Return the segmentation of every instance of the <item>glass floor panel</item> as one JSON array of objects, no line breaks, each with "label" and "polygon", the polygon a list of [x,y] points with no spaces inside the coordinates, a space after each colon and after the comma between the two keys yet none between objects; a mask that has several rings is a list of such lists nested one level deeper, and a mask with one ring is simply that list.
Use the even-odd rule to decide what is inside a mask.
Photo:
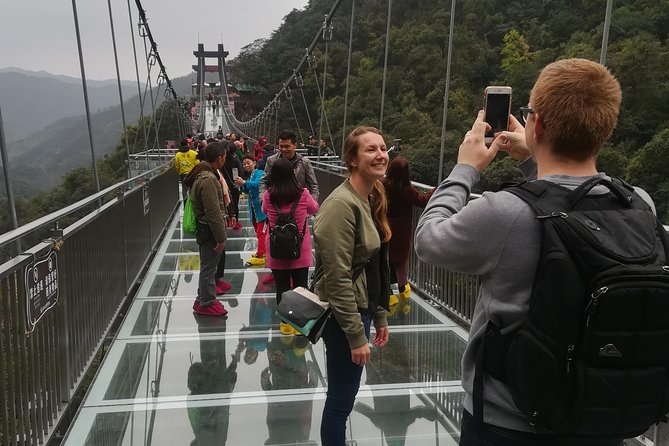
[{"label": "glass floor panel", "polygon": [[[173,238],[163,241],[78,413],[64,444],[71,445],[264,445],[319,445],[319,426],[327,385],[324,344],[311,345],[304,339],[279,334],[275,310],[275,287],[268,268],[244,266],[256,247],[256,240],[246,212],[240,220],[246,227],[240,230],[228,230],[225,279],[233,285],[231,290],[219,298],[230,312],[224,319],[193,315],[192,304],[198,287],[199,261],[195,239],[180,232],[180,212],[167,231]],[[361,389],[346,431],[352,445],[457,445],[459,422],[464,394],[461,385],[460,361],[466,345],[466,332],[414,293],[409,301],[401,301],[388,315],[391,331],[389,344],[382,349],[372,347],[372,358],[362,374]]]},{"label": "glass floor panel", "polygon": [[[187,271],[171,274],[160,273],[154,274],[148,274],[146,280],[148,287],[147,296],[167,296],[194,297],[197,295],[199,272],[199,264],[198,268],[193,271]],[[226,272],[224,277],[226,281],[232,284],[232,289],[224,295],[229,296],[237,294],[256,294],[275,293],[275,287],[274,282],[265,283],[272,272],[268,269],[254,267],[250,267],[245,271],[236,271]],[[166,256],[160,263],[161,271],[165,264],[170,262]],[[226,266],[229,259],[228,257],[226,260]]]},{"label": "glass floor panel", "polygon": [[[140,300],[135,301],[127,315],[128,323],[124,325],[130,329],[129,333],[123,330],[118,334],[121,339],[130,336],[146,336],[154,334],[180,335],[198,333],[201,323],[192,312],[193,298],[174,298],[164,300],[160,299]],[[276,309],[276,300],[274,292],[259,296],[251,296],[232,294],[224,295],[217,297],[229,311],[225,327],[220,331],[251,331],[266,330],[273,327],[278,328],[279,318],[275,315]],[[392,308],[388,321],[390,326],[419,325],[432,325],[441,323],[433,314],[428,311],[420,301],[401,301],[398,307]]]},{"label": "glass floor panel", "polygon": [[[319,445],[320,420],[325,396],[320,393],[302,398],[274,398],[239,401],[205,402],[187,399],[176,407],[115,407],[102,412],[92,409],[83,409],[79,418],[86,421],[79,431],[73,432],[65,444],[99,446],[162,445],[166,444],[207,446],[220,445],[240,446],[281,445]],[[445,387],[431,390],[369,391],[361,390],[347,428],[347,438],[350,445],[449,446],[457,445],[459,417],[464,393],[452,388]],[[277,386],[269,377],[267,386]],[[197,390],[188,395],[194,396]]]},{"label": "glass floor panel", "polygon": [[[255,238],[255,230],[248,225],[238,230],[227,230],[228,238],[241,238],[250,237]],[[181,229],[175,229],[172,233],[172,240],[195,240],[194,234],[190,234],[182,233]]]},{"label": "glass floor panel", "polygon": [[[236,331],[228,328],[225,318],[197,317],[197,333],[187,338],[161,338],[148,341],[116,341],[108,355],[109,366],[114,369],[113,373],[100,377],[94,384],[86,405],[95,403],[98,396],[102,400],[128,400],[164,397],[179,397],[188,394],[193,381],[199,379],[206,381],[206,388],[201,393],[214,394],[262,392],[263,372],[276,363],[285,364],[290,373],[283,378],[291,380],[296,376],[309,375],[310,381],[297,381],[292,389],[325,385],[326,376],[324,342],[312,345],[303,337],[281,335],[276,328],[260,333],[244,333],[244,329]],[[465,341],[452,331],[445,329],[437,331],[391,332],[390,340],[384,348],[372,347],[372,358],[364,370],[361,383],[369,385],[420,383],[428,385],[460,380],[460,359],[466,345]],[[207,370],[217,370],[207,382]],[[234,383],[230,381],[233,369],[238,376]]]},{"label": "glass floor panel", "polygon": [[[178,255],[164,255],[160,260],[158,271],[199,271],[199,257],[196,250],[189,253],[183,252]],[[225,266],[226,270],[237,269],[245,269],[254,270],[259,268],[254,266],[245,266],[248,260],[255,251],[255,246],[252,250],[232,252],[226,250],[226,260]],[[312,263],[315,262],[312,250]]]}]

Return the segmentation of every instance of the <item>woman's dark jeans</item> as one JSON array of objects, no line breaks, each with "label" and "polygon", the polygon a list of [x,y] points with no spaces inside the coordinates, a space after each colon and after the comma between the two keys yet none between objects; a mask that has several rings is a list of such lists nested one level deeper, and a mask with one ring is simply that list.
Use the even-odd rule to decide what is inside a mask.
[{"label": "woman's dark jeans", "polygon": [[[327,375],[328,383],[327,396],[323,412],[321,426],[321,436],[322,446],[346,446],[346,422],[353,408],[356,396],[359,389],[363,367],[353,363],[351,359],[351,350],[346,337],[333,315],[328,321],[324,331],[323,338],[326,348]],[[366,337],[369,339],[370,333],[371,315],[362,315]]]},{"label": "woman's dark jeans", "polygon": [[622,439],[608,439],[584,437],[560,437],[544,435],[538,435],[530,433],[506,429],[488,424],[483,424],[480,432],[477,433],[477,428],[473,416],[465,410],[463,414],[461,426],[461,436],[459,446],[577,446],[617,446],[622,445]]}]

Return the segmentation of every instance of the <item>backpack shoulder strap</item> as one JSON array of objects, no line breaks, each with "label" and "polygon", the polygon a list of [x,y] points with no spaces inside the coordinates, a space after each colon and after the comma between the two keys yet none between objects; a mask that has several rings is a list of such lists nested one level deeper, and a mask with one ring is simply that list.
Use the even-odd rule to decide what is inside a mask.
[{"label": "backpack shoulder strap", "polygon": [[530,206],[538,216],[549,214],[552,212],[567,210],[568,206],[566,198],[570,190],[554,183],[542,180],[536,180],[534,181],[528,181],[504,188],[504,190],[517,196]]}]

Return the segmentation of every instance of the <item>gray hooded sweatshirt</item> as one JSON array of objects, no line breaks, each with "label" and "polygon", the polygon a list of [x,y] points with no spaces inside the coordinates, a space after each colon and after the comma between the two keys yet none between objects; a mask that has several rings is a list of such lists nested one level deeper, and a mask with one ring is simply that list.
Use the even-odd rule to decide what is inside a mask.
[{"label": "gray hooded sweatshirt", "polygon": [[[473,415],[472,400],[475,365],[474,356],[488,321],[492,320],[505,334],[519,328],[527,316],[534,277],[539,258],[540,229],[533,210],[517,196],[505,191],[484,193],[481,198],[469,201],[472,187],[479,181],[479,171],[468,165],[458,164],[439,186],[429,201],[418,223],[415,238],[415,247],[418,257],[426,263],[439,265],[457,272],[481,275],[481,282],[470,331],[468,344],[462,360],[462,384],[467,394],[464,404],[466,410]],[[508,386],[486,375],[484,387],[484,423],[525,432],[531,431],[528,419],[515,407]],[[592,176],[582,176],[551,175],[542,178],[573,190]],[[520,166],[526,175],[531,176],[536,165],[532,159]],[[655,210],[652,200],[645,191],[636,188],[636,192]],[[604,186],[596,186],[590,193],[597,194],[609,192]]]}]

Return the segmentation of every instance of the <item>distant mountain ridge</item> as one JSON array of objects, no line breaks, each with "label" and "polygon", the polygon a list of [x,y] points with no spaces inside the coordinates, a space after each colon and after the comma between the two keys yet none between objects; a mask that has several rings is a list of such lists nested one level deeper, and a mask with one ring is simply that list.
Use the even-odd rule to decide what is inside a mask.
[{"label": "distant mountain ridge", "polygon": [[[0,69],[0,105],[2,109],[6,140],[11,141],[18,140],[44,128],[62,118],[77,116],[85,113],[82,88],[80,79],[59,75],[52,75],[44,71],[36,72],[13,68]],[[87,81],[91,112],[95,112],[119,104],[117,80]],[[124,99],[137,94],[137,85],[125,80],[122,85]]]},{"label": "distant mountain ridge", "polygon": [[[59,183],[63,174],[77,167],[91,166],[91,154],[83,102],[81,98],[81,107],[75,115],[63,116],[52,122],[41,126],[36,131],[22,134],[23,138],[7,139],[8,144],[10,175],[16,195],[26,198],[38,192],[50,189]],[[6,99],[3,83],[4,76],[23,76],[26,80],[29,76],[14,72],[0,72],[0,94],[5,132],[11,130],[17,119],[35,121],[38,114],[44,109],[52,110],[58,107],[58,101],[72,100],[66,95],[82,96],[81,84],[68,84],[61,80],[50,78],[39,78],[43,82],[62,90],[49,93],[48,98],[55,103],[44,100],[35,102],[32,95],[14,110],[15,119],[11,121],[7,118]],[[97,160],[112,153],[120,142],[123,128],[116,81],[112,86],[95,88],[112,88],[114,100],[104,108],[92,106],[92,122],[94,146]],[[124,101],[127,125],[137,125],[140,108],[135,84],[134,88],[124,89]],[[178,95],[190,97],[191,79],[189,75],[171,80]],[[147,116],[152,112],[148,93],[144,111]],[[161,89],[156,106],[162,102],[163,96]],[[89,95],[92,95],[93,88],[89,88]],[[0,196],[5,195],[2,189]]]},{"label": "distant mountain ridge", "polygon": [[[42,78],[51,78],[59,80],[66,83],[72,84],[81,85],[81,79],[65,75],[59,75],[50,73],[42,70],[40,71],[32,71],[23,69],[16,67],[7,67],[5,68],[0,68],[0,73],[12,72],[26,75],[27,76]],[[117,86],[117,79],[97,80],[86,79],[89,87],[95,87],[112,85]],[[122,80],[121,83],[123,87],[136,87],[136,81],[126,80]]]}]

